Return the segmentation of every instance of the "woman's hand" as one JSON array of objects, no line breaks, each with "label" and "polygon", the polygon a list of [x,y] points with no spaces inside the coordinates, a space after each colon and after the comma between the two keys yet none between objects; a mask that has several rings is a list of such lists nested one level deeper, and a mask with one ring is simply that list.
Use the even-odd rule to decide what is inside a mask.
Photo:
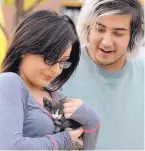
[{"label": "woman's hand", "polygon": [[79,99],[67,99],[63,105],[64,107],[64,114],[65,118],[70,118],[73,113],[82,105],[83,101]]},{"label": "woman's hand", "polygon": [[83,147],[83,141],[81,137],[80,137],[82,134],[84,132],[82,126],[81,128],[74,130],[69,131],[70,137],[71,135],[71,140],[79,143],[82,147],[81,148]]},{"label": "woman's hand", "polygon": [[66,99],[64,102],[64,114],[65,118],[73,119],[75,121],[79,123],[84,127],[82,128],[88,129],[92,129],[97,126],[100,121],[98,114],[90,105],[84,102],[80,99]]}]

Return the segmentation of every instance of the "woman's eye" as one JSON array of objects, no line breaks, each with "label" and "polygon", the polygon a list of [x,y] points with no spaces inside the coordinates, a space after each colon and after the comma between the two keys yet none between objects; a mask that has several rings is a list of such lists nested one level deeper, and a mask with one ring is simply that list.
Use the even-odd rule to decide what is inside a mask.
[{"label": "woman's eye", "polygon": [[71,65],[72,63],[68,61],[62,61],[64,62],[60,62],[60,68],[64,69],[68,69]]}]

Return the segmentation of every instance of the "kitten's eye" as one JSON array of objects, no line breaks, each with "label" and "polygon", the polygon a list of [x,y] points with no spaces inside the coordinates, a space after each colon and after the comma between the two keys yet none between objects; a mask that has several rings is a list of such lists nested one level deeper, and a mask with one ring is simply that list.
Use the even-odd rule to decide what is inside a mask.
[{"label": "kitten's eye", "polygon": [[53,114],[56,112],[52,111],[50,112]]}]

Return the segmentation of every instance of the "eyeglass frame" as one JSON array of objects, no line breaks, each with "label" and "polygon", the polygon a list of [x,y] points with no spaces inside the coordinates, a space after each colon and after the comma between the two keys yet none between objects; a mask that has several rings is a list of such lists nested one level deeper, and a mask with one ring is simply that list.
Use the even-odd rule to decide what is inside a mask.
[{"label": "eyeglass frame", "polygon": [[[44,55],[40,55],[43,57],[44,61],[46,64],[51,66],[55,64],[59,63],[59,67],[62,69],[66,69],[70,68],[70,67],[72,64],[72,62],[66,61],[59,61],[52,63],[54,62],[49,62],[49,59],[48,61]],[[62,64],[63,66],[62,68],[61,63],[67,63],[68,65],[68,67],[64,68],[64,64]]]}]

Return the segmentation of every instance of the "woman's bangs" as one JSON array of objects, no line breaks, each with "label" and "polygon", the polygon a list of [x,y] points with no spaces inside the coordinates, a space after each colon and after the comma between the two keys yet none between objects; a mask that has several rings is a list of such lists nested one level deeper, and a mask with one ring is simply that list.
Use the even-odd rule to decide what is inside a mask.
[{"label": "woman's bangs", "polygon": [[43,52],[44,56],[49,60],[50,60],[50,62],[54,63],[58,61],[64,53],[66,49],[70,46],[70,44],[74,43],[76,41],[76,37],[73,35],[71,34],[70,36],[67,32],[66,34],[62,35],[62,37],[53,43],[50,44]]}]

